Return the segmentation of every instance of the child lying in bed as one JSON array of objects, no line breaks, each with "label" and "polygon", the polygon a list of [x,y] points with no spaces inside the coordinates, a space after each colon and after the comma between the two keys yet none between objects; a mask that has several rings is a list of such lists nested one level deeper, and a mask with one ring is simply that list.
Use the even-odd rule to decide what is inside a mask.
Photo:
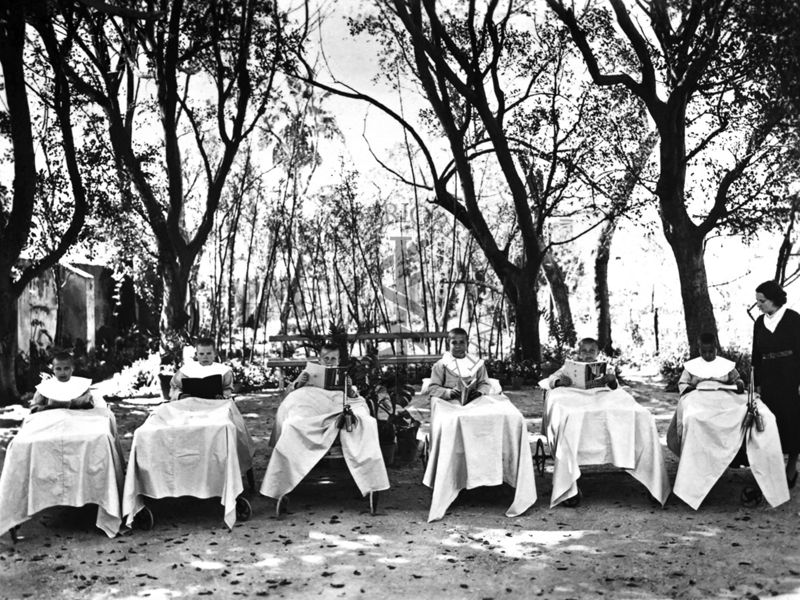
[{"label": "child lying in bed", "polygon": [[[595,339],[587,337],[580,340],[577,351],[576,358],[577,362],[596,362],[600,351],[598,342]],[[548,378],[548,387],[551,389],[558,387],[571,387],[573,383],[569,376],[564,371],[563,366]],[[597,387],[605,385],[612,389],[616,389],[618,386],[617,378],[613,373],[609,373],[602,376],[594,383],[599,384],[592,387]]]},{"label": "child lying in bed", "polygon": [[51,364],[54,377],[39,384],[31,402],[31,413],[56,408],[87,409],[94,407],[93,399],[89,388],[91,382],[90,378],[72,377],[74,362],[72,356],[66,352],[59,352],[54,355]]},{"label": "child lying in bed", "polygon": [[700,350],[700,356],[686,362],[678,384],[680,394],[683,395],[697,389],[698,385],[708,387],[707,382],[728,385],[735,385],[737,393],[743,393],[744,385],[733,362],[727,359],[717,356],[716,339],[711,333],[704,333],[699,336]]}]

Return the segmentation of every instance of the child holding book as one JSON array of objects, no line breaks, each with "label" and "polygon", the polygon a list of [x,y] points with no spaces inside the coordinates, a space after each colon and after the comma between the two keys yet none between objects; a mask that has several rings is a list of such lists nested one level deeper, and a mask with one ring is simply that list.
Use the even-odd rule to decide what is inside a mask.
[{"label": "child holding book", "polygon": [[[276,513],[280,513],[286,496],[328,452],[338,438],[349,471],[362,495],[367,496],[390,487],[381,452],[376,419],[371,415],[367,403],[351,385],[347,385],[347,399],[344,399],[338,376],[335,387],[326,389],[326,370],[339,366],[341,354],[339,346],[329,342],[322,346],[319,357],[320,364],[309,363],[292,384],[277,409],[269,443],[273,449],[260,493],[277,500]],[[342,419],[349,414],[350,421]]]},{"label": "child holding book", "polygon": [[[592,363],[596,362],[600,351],[598,342],[594,338],[587,337],[579,340],[576,358],[577,361],[583,363]],[[573,382],[569,376],[564,372],[563,366],[549,377],[547,381],[550,389],[558,387],[568,387],[573,386]],[[608,386],[611,390],[618,388],[618,382],[616,376],[611,372],[601,376],[593,382],[593,387],[600,387],[604,385]]]},{"label": "child holding book", "polygon": [[713,334],[707,333],[702,333],[699,338],[700,348],[700,356],[686,362],[678,384],[680,395],[684,395],[694,390],[704,382],[711,382],[735,387],[737,393],[744,393],[744,384],[733,362],[725,358],[717,356],[716,340]]},{"label": "child holding book", "polygon": [[187,361],[175,374],[170,383],[170,401],[188,397],[197,397],[211,399],[226,399],[232,397],[233,385],[233,374],[231,368],[216,361],[216,352],[213,340],[204,337],[197,340],[195,344],[195,356],[193,361]]},{"label": "child holding book", "polygon": [[465,404],[483,395],[491,393],[491,385],[488,380],[488,375],[483,361],[467,354],[468,334],[463,328],[453,328],[448,333],[448,349],[440,360],[432,366],[431,379],[428,389],[430,396],[458,403]]},{"label": "child holding book", "polygon": [[54,377],[46,380],[38,385],[31,403],[31,413],[55,408],[90,409],[95,405],[90,391],[91,380],[87,378],[73,377],[74,363],[72,356],[66,352],[58,352],[53,356],[51,365]]},{"label": "child holding book", "polygon": [[[339,367],[341,350],[338,345],[331,342],[326,342],[321,348],[319,356],[319,364],[322,369]],[[311,371],[314,367],[313,363],[307,365],[307,366],[292,383],[286,387],[289,392],[299,389],[309,384],[312,380],[312,375]],[[348,386],[348,397],[353,398],[359,396],[353,386]]]}]

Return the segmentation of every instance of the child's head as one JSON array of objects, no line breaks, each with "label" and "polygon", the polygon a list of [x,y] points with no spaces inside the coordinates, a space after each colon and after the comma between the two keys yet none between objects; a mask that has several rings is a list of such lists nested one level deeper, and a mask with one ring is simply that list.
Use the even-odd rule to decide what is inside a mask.
[{"label": "child's head", "polygon": [[698,339],[700,350],[700,355],[706,362],[711,362],[716,358],[717,354],[716,340],[714,335],[706,332],[701,334]]},{"label": "child's head", "polygon": [[58,352],[53,355],[51,363],[53,373],[56,379],[61,382],[65,382],[69,380],[74,370],[74,361],[72,356],[67,352]]},{"label": "child's head", "polygon": [[201,337],[196,340],[195,345],[195,359],[200,365],[207,366],[212,364],[216,358],[216,354],[214,342],[211,338]]},{"label": "child's head", "polygon": [[468,333],[462,328],[459,327],[451,329],[448,333],[448,349],[453,356],[457,358],[463,358],[466,354],[468,342]]},{"label": "child's head", "polygon": [[600,350],[599,347],[599,343],[593,338],[587,337],[580,340],[578,344],[577,356],[576,357],[579,362],[592,362],[596,361]]},{"label": "child's head", "polygon": [[340,350],[339,346],[331,342],[326,342],[322,347],[320,351],[320,364],[326,367],[335,367],[339,365],[340,359]]}]

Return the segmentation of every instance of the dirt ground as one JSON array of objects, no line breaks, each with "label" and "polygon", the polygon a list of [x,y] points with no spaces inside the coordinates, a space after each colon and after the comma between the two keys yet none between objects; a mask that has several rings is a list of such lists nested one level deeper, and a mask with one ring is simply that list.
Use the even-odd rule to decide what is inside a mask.
[{"label": "dirt ground", "polygon": [[[291,513],[278,521],[272,500],[250,493],[254,516],[229,532],[222,523],[222,509],[217,500],[169,499],[153,503],[157,522],[152,532],[134,531],[109,539],[93,527],[94,515],[85,509],[54,508],[41,513],[21,527],[22,540],[14,545],[7,534],[0,537],[0,598],[225,598],[248,597],[303,598],[596,598],[800,598],[800,492],[780,508],[743,508],[739,502],[740,490],[753,479],[748,470],[729,469],[696,512],[673,496],[662,510],[629,474],[609,467],[582,468],[583,501],[578,508],[549,508],[550,473],[536,479],[539,501],[522,517],[508,518],[503,515],[513,496],[511,488],[485,488],[463,493],[440,522],[426,523],[431,490],[423,486],[421,462],[389,470],[392,488],[381,495],[379,514],[370,517],[366,501],[354,497],[352,483],[341,472],[319,469],[292,494]],[[255,471],[258,484],[266,469],[271,415],[280,398],[276,393],[241,396],[236,400],[257,445]],[[638,381],[630,389],[639,401],[653,412],[663,439],[678,398],[653,383]],[[145,399],[113,404],[127,457],[133,430],[144,421],[150,407]],[[508,394],[529,420],[529,430],[539,432],[543,402],[529,390]],[[0,415],[0,459],[15,429]],[[676,459],[665,447],[671,481],[675,477]]]}]

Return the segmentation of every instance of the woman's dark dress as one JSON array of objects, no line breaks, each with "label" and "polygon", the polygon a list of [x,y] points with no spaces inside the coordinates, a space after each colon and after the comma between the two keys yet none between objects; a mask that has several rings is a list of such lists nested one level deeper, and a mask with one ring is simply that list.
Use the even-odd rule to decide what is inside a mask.
[{"label": "woman's dark dress", "polygon": [[783,453],[797,453],[800,449],[800,395],[797,390],[800,383],[800,314],[788,308],[772,334],[765,326],[763,314],[756,321],[754,327],[752,360],[755,376],[755,384],[761,388],[761,399],[775,415],[778,427]]}]

